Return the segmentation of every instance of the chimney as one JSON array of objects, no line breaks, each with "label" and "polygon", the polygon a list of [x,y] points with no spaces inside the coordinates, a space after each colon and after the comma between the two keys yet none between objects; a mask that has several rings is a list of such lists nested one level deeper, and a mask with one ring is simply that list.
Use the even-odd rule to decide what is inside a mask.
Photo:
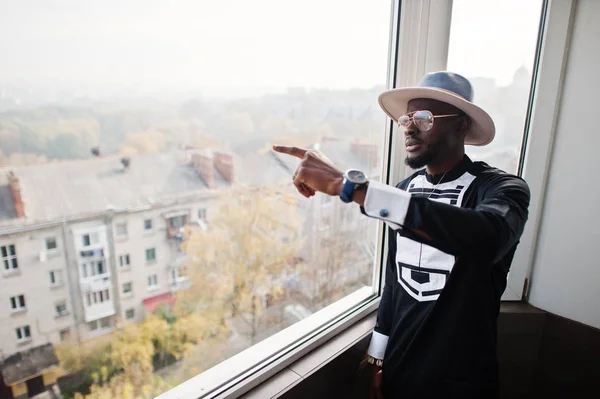
[{"label": "chimney", "polygon": [[19,178],[15,175],[13,171],[9,171],[8,174],[9,185],[12,197],[17,218],[21,218],[26,216],[25,209],[21,193],[21,190]]},{"label": "chimney", "polygon": [[352,142],[350,148],[351,152],[355,155],[367,166],[371,168],[378,166],[379,162],[379,151],[377,145],[368,143]]},{"label": "chimney", "polygon": [[202,153],[196,153],[192,154],[191,162],[193,167],[196,171],[200,177],[209,188],[215,188],[214,177],[213,160],[211,155],[207,151]]},{"label": "chimney", "polygon": [[229,184],[233,184],[234,180],[234,168],[233,157],[231,153],[221,152],[215,152],[213,161],[214,167]]}]

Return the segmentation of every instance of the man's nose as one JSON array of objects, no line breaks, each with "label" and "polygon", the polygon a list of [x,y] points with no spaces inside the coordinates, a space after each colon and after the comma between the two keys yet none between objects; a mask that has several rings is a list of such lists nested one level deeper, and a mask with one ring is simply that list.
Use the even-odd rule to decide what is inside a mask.
[{"label": "man's nose", "polygon": [[411,120],[411,122],[406,128],[405,126],[404,132],[405,136],[409,137],[410,136],[416,135],[418,132],[418,130],[414,123]]}]

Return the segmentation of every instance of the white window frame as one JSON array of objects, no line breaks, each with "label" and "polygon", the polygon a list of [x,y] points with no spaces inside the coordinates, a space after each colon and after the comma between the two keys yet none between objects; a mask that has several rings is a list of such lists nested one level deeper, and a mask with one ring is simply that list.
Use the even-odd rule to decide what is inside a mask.
[{"label": "white window frame", "polygon": [[[18,343],[22,343],[30,341],[32,338],[31,333],[31,329],[30,325],[23,325],[25,326],[20,326],[16,328],[15,329],[16,334]],[[21,338],[19,338],[19,333],[21,336]],[[25,334],[26,331],[29,334]]]},{"label": "white window frame", "polygon": [[[56,310],[55,316],[58,317],[65,316],[69,314],[67,303],[65,300],[62,300],[55,303],[55,312]],[[60,305],[64,306],[64,311],[60,312],[58,309],[58,308]]]},{"label": "white window frame", "polygon": [[[143,220],[143,229],[145,234],[152,233],[154,230],[154,222],[152,218],[148,218]],[[146,228],[146,222],[149,221],[150,221],[150,228]]]},{"label": "white window frame", "polygon": [[18,295],[12,296],[9,300],[11,309],[11,313],[18,313],[27,310],[27,303],[25,299],[25,295],[24,294],[20,294]]},{"label": "white window frame", "polygon": [[[16,246],[15,244],[8,244],[0,246],[0,250],[4,247],[7,255],[5,257],[0,251],[0,256],[3,266],[3,270],[2,268],[4,274],[8,274],[15,273],[19,271],[19,262],[18,262]],[[10,248],[12,247],[14,254],[10,255]]]},{"label": "white window frame", "polygon": [[130,254],[128,253],[124,253],[120,255],[119,256],[119,267],[122,269],[127,269],[131,267],[131,263]]},{"label": "white window frame", "polygon": [[[133,296],[133,282],[131,281],[126,282],[122,283],[122,287],[121,294],[122,292],[122,297],[129,297]],[[129,291],[125,292],[125,286],[128,285],[129,285]]]},{"label": "white window frame", "polygon": [[147,276],[147,290],[150,291],[154,291],[159,289],[158,276],[157,274],[152,274]]},{"label": "white window frame", "polygon": [[[115,223],[115,237],[118,238],[127,238],[128,236],[128,223],[126,222],[117,222],[119,223]],[[120,232],[120,227],[123,227],[124,225],[124,233],[122,232]]]},{"label": "white window frame", "polygon": [[[49,273],[50,287],[55,287],[62,286],[64,283],[62,270],[50,270]],[[54,282],[52,282],[52,279],[54,279]]]},{"label": "white window frame", "polygon": [[[156,247],[145,248],[145,260],[147,264],[153,264],[157,262],[157,254]],[[153,250],[154,258],[149,260],[148,257],[148,251],[150,251]]]},{"label": "white window frame", "polygon": [[[59,248],[58,247],[58,238],[57,240],[56,236],[49,236],[44,239],[44,247],[48,254],[49,253],[50,254],[58,252]],[[48,248],[48,246],[49,240],[53,240],[55,244],[55,247],[53,248]]]},{"label": "white window frame", "polygon": [[[131,320],[135,318],[135,308],[128,308],[130,309],[126,309],[124,313],[124,318],[127,320]],[[132,312],[132,316],[130,317],[128,317],[128,312]]]},{"label": "white window frame", "polygon": [[[540,222],[547,172],[547,164],[552,147],[564,71],[564,56],[567,51],[574,0],[544,2],[545,18],[539,48],[537,67],[534,73],[528,125],[521,165],[522,175],[529,184],[532,194],[529,220],[514,259],[503,300],[521,300],[525,294],[524,287],[533,263],[535,243]],[[363,291],[354,293],[225,361],[159,396],[159,399],[214,397],[236,397],[248,391],[377,308],[379,304],[379,297],[373,298],[372,293]],[[414,85],[425,73],[446,69],[452,9],[452,3],[430,0],[403,0],[400,13],[400,0],[393,0],[391,18],[392,18],[388,80],[388,88]],[[394,123],[388,119],[384,151],[382,181],[388,184],[394,184],[412,173],[404,164],[405,150],[399,141],[392,140],[395,129]],[[380,224],[373,276],[374,282],[385,282],[385,259],[387,255],[387,234]],[[227,382],[222,375],[237,376]],[[384,286],[379,283],[379,296]]]}]

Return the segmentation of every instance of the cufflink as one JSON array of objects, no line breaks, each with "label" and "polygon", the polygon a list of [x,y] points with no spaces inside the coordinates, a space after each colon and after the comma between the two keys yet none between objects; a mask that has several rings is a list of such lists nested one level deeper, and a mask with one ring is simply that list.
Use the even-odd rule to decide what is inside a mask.
[{"label": "cufflink", "polygon": [[387,217],[389,214],[388,210],[384,209],[383,208],[380,212],[380,216],[383,217]]}]

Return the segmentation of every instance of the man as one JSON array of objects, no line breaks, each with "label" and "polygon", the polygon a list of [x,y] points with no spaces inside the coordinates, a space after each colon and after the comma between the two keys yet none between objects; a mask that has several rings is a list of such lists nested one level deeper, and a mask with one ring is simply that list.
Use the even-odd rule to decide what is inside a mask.
[{"label": "man", "polygon": [[389,247],[384,288],[367,359],[370,364],[372,379],[371,398],[493,398],[498,396],[496,345],[496,322],[509,268],[526,220],[530,196],[527,184],[521,179],[479,162],[472,162],[464,153],[464,145],[486,145],[493,140],[495,133],[493,121],[487,113],[472,103],[472,87],[468,80],[456,73],[438,72],[425,75],[416,87],[387,91],[378,98],[384,111],[403,128],[407,155],[405,163],[413,169],[425,167],[393,187],[369,180],[360,171],[352,170],[344,174],[336,168],[319,152],[287,147],[275,146],[273,150],[303,159],[294,176],[294,183],[301,194],[309,197],[318,192],[338,196],[345,202],[353,201],[359,204],[363,213],[386,222],[389,234]]}]

